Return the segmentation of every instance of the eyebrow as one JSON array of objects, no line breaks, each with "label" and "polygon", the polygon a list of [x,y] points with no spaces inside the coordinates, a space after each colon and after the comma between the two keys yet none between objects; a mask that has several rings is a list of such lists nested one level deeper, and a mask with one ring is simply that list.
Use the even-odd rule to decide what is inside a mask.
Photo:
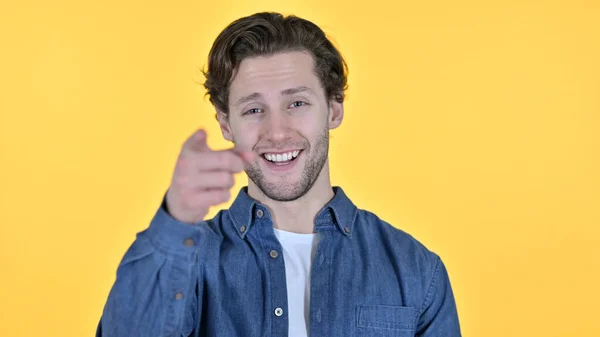
[{"label": "eyebrow", "polygon": [[[300,86],[298,87],[285,89],[280,92],[280,95],[285,96],[293,95],[302,92],[308,92],[314,95],[314,91],[310,88],[306,86]],[[235,104],[235,106],[237,106],[247,102],[261,98],[263,96],[259,93],[256,92],[249,95],[240,98]]]}]

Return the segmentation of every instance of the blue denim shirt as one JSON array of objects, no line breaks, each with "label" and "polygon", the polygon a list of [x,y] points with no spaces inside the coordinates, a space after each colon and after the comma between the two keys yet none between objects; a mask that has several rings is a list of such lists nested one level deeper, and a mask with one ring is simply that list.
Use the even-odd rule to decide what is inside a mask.
[{"label": "blue denim shirt", "polygon": [[[281,245],[274,234],[272,216],[267,208],[251,198],[244,187],[229,209],[219,212],[215,218],[192,225],[179,222],[168,214],[163,202],[147,229],[139,233],[118,267],[116,280],[110,292],[97,332],[97,337],[241,336],[288,336],[288,311],[285,268]],[[312,264],[310,286],[309,336],[335,337],[340,336],[453,337],[461,335],[455,302],[447,272],[440,258],[409,235],[381,220],[375,214],[357,208],[339,187],[334,187],[335,197],[317,213],[313,230],[321,236]],[[270,254],[274,250],[281,254]]]}]

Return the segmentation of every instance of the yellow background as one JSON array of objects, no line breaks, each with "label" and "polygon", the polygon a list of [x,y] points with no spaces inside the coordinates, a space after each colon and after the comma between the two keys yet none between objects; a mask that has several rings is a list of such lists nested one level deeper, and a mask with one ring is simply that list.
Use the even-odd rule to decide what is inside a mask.
[{"label": "yellow background", "polygon": [[[209,144],[215,148],[229,147],[220,137],[212,108],[198,82],[203,80],[199,73],[214,38],[232,20],[264,9],[293,13],[314,21],[330,34],[347,59],[350,72],[345,122],[333,134],[331,149],[333,183],[343,186],[354,202],[412,234],[445,260],[454,288],[464,336],[600,336],[600,115],[600,5],[598,1],[412,1],[396,2],[271,1],[3,1],[0,8],[0,336],[93,336],[119,261],[136,234],[148,225],[166,190],[181,143],[199,125],[209,129]],[[241,175],[235,190],[247,182]]]}]

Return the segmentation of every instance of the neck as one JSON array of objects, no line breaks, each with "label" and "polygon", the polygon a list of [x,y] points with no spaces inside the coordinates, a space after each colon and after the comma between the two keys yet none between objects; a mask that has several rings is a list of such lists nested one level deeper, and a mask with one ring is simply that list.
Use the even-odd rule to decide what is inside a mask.
[{"label": "neck", "polygon": [[250,180],[248,182],[248,192],[249,196],[263,204],[269,209],[273,218],[275,228],[296,233],[313,233],[314,227],[314,220],[317,214],[324,206],[328,202],[334,197],[334,193],[331,184],[329,175],[328,160],[327,160],[316,181],[306,194],[294,201],[284,202],[274,200],[268,197]]}]

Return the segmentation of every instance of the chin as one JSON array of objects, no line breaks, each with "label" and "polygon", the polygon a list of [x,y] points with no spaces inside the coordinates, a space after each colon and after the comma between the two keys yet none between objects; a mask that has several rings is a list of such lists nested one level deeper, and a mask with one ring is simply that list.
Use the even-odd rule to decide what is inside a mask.
[{"label": "chin", "polygon": [[265,184],[258,185],[262,192],[268,197],[273,200],[280,201],[293,201],[298,199],[305,195],[308,190],[298,182],[294,183],[283,183],[280,181],[278,182],[273,182]]},{"label": "chin", "polygon": [[324,161],[318,161],[312,165],[310,160],[306,161],[301,154],[298,160],[289,167],[275,170],[271,167],[266,167],[258,163],[246,169],[246,172],[249,178],[265,196],[272,200],[283,202],[287,202],[296,200],[304,196],[311,188],[317,179],[321,170],[322,170]]}]

